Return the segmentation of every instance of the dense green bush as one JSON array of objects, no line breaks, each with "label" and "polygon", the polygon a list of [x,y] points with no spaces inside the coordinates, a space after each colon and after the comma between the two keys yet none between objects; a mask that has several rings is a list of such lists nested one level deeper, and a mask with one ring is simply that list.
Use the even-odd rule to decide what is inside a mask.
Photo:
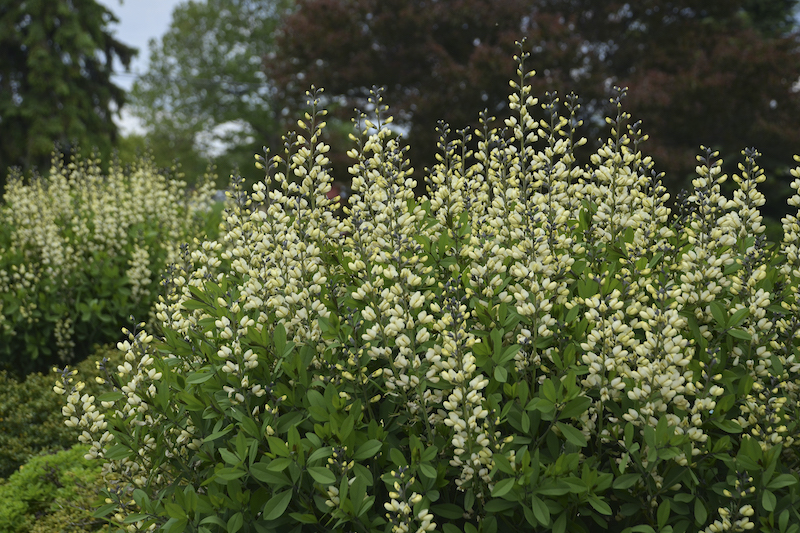
[{"label": "dense green bush", "polygon": [[[62,398],[53,391],[52,383],[53,379],[50,374],[32,373],[23,378],[19,378],[0,370],[0,480],[8,477],[33,456],[43,453],[50,453],[71,448],[75,444],[79,429],[65,427],[62,412]],[[122,355],[118,350],[107,347],[97,351],[76,367],[86,381],[85,393],[98,394],[102,387],[94,380],[102,374],[97,364],[106,359],[115,367],[122,361]]]},{"label": "dense green bush", "polygon": [[96,398],[82,393],[69,369],[55,388],[67,396],[68,423],[85,428],[81,441],[92,446],[88,456],[106,461],[110,502],[97,511],[125,530],[263,532],[465,531],[646,532],[731,531],[796,532],[800,530],[798,452],[798,241],[800,226],[795,216],[784,219],[784,242],[769,248],[761,236],[758,153],[746,150],[733,199],[720,195],[720,162],[710,149],[700,157],[693,191],[672,212],[652,160],[640,151],[645,138],[622,110],[620,94],[608,141],[585,169],[575,165],[577,100],[570,95],[563,104],[550,94],[541,106],[532,95],[521,62],[510,103],[515,115],[497,130],[487,116],[475,133],[442,131],[440,163],[428,173],[429,196],[415,200],[404,149],[390,132],[379,94],[371,100],[375,115],[358,121],[362,134],[352,152],[353,191],[346,219],[340,222],[330,215],[328,160],[318,95],[283,156],[257,160],[268,176],[228,212],[222,240],[205,242],[171,270],[168,296],[157,305],[158,331],[139,324],[119,346],[127,361],[108,376],[108,392]]},{"label": "dense green bush", "polygon": [[76,445],[71,449],[61,451],[53,455],[42,455],[34,458],[20,470],[12,475],[5,484],[0,485],[0,533],[81,533],[109,529],[103,521],[92,517],[92,508],[102,501],[98,488],[102,482],[101,465],[83,458],[88,447]]},{"label": "dense green bush", "polygon": [[195,190],[188,192],[183,181],[169,177],[145,157],[126,169],[115,161],[106,175],[96,159],[72,159],[70,164],[55,156],[49,176],[36,178],[26,185],[19,174],[10,176],[4,197],[5,205],[0,206],[0,366],[21,375],[34,370],[47,370],[55,362],[66,363],[87,356],[94,344],[119,340],[119,329],[132,316],[146,320],[158,292],[164,266],[178,260],[180,244],[202,236],[212,199],[214,177],[208,175]]}]

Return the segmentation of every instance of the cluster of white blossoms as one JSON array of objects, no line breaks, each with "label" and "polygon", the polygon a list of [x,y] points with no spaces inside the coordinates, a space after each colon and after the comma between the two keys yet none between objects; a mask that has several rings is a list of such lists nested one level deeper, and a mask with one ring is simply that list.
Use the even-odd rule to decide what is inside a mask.
[{"label": "cluster of white blossoms", "polygon": [[[567,99],[568,117],[559,116],[559,100],[553,96],[540,106],[520,69],[505,139],[485,116],[474,153],[467,132],[452,140],[443,126],[439,164],[428,173],[428,196],[413,199],[414,179],[378,94],[373,96],[374,119],[361,118],[351,170],[353,195],[341,222],[331,215],[338,201],[329,199],[328,148],[321,140],[324,113],[315,108],[299,123],[303,134],[287,137],[287,154],[258,162],[268,175],[249,195],[235,190],[237,205],[226,213],[222,238],[198,244],[176,264],[156,313],[163,329],[181,337],[204,336],[195,354],[175,356],[177,371],[190,374],[194,363],[218,356],[229,402],[245,406],[259,426],[281,409],[268,384],[251,377],[268,364],[270,376],[285,361],[250,348],[252,338],[272,335],[280,323],[290,342],[315,348],[310,370],[317,382],[351,384],[339,398],[368,412],[370,405],[392,403],[427,444],[442,436],[448,445],[436,454],[458,472],[457,489],[487,499],[495,485],[499,454],[516,470],[521,453],[496,406],[520,400],[506,392],[503,383],[526,384],[535,395],[539,385],[571,379],[591,401],[586,409],[557,422],[571,425],[623,467],[632,457],[623,437],[626,426],[642,436],[665,419],[670,437],[685,437],[688,446],[669,459],[684,467],[711,453],[708,430],[731,386],[722,373],[735,370],[748,390],[734,422],[765,450],[797,444],[785,427],[798,402],[797,334],[800,226],[796,217],[784,218],[785,236],[780,248],[789,260],[778,272],[793,293],[787,298],[766,281],[769,266],[758,208],[765,202],[755,186],[764,179],[753,152],[747,152],[732,200],[723,197],[720,160],[710,149],[701,159],[684,214],[674,214],[666,204],[669,197],[639,145],[646,139],[620,108],[610,123],[612,136],[584,168],[575,162],[577,102]],[[188,422],[149,415],[157,404],[159,373],[146,346],[150,337],[143,332],[120,346],[130,355],[116,373],[122,396],[106,409],[145,428],[139,435],[142,453],[124,462],[109,461],[110,469],[139,485],[140,477],[155,466],[148,452],[147,428],[168,446],[171,456],[191,458],[202,438]],[[90,401],[70,391],[65,416],[85,427],[98,458],[108,452],[108,442]],[[427,509],[413,517],[409,510],[423,495],[402,497],[398,488],[384,504],[398,532],[414,520],[423,532],[436,527]],[[748,530],[753,509],[744,505],[735,512],[722,509],[706,531]],[[648,468],[646,449],[641,464],[659,487],[651,506],[681,486],[663,487],[661,474]],[[337,485],[320,486],[327,508],[340,507]],[[500,346],[521,345],[506,369]],[[493,339],[494,363],[476,353]],[[212,286],[219,292],[210,303],[197,297]],[[336,323],[349,333],[328,335]],[[784,314],[769,307],[781,298]],[[532,118],[539,106],[545,110],[545,119]]]},{"label": "cluster of white blossoms", "polygon": [[[87,320],[88,313],[80,305],[106,305],[96,312],[112,320],[116,311],[126,317],[142,302],[146,310],[155,299],[153,288],[158,286],[163,265],[177,261],[180,243],[195,235],[192,222],[211,208],[213,189],[212,177],[207,175],[191,193],[186,193],[186,182],[168,176],[147,159],[141,159],[127,169],[115,161],[106,172],[95,157],[83,159],[74,156],[66,163],[56,155],[48,176],[32,178],[28,184],[17,174],[9,178],[0,215],[0,222],[7,230],[8,242],[0,242],[0,311],[12,304],[17,310],[0,317],[0,343],[28,335],[31,330],[44,343],[56,342],[55,350],[63,362],[72,357],[76,324]],[[100,293],[106,286],[113,294]],[[48,336],[48,331],[54,331],[52,341]],[[125,290],[131,291],[126,299]]]},{"label": "cluster of white blossoms", "polygon": [[389,501],[384,504],[384,508],[388,511],[385,515],[392,526],[391,533],[424,533],[436,530],[436,522],[434,522],[434,515],[429,513],[429,509],[423,508],[415,514],[413,508],[422,501],[423,495],[410,491],[415,479],[409,476],[403,468],[398,471],[391,471],[390,476],[395,479],[392,489],[388,495]]}]

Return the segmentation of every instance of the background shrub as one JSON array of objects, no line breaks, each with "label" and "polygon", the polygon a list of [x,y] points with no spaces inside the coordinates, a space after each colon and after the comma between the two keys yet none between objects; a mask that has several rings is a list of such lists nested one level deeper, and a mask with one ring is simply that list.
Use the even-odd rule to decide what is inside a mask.
[{"label": "background shrub", "polygon": [[[0,371],[0,479],[7,478],[32,457],[44,453],[53,453],[73,447],[76,441],[79,429],[65,427],[62,412],[62,398],[53,391],[53,374],[32,373],[21,379],[4,371]],[[111,365],[116,366],[122,359],[122,354],[114,348],[106,347],[98,350],[91,356],[77,365],[77,369],[86,380],[85,392],[98,396],[102,388],[94,379],[105,373],[98,368],[98,364],[106,357]]]},{"label": "background shrub", "polygon": [[99,496],[98,488],[101,484],[101,465],[83,458],[87,447],[76,445],[71,449],[63,450],[52,455],[36,456],[22,469],[14,473],[5,484],[0,485],[0,533],[81,533],[108,529],[103,521],[92,517],[92,508],[97,504]]},{"label": "background shrub", "polygon": [[758,153],[747,149],[732,199],[724,198],[718,155],[709,149],[700,156],[693,190],[672,213],[652,160],[640,151],[645,137],[622,109],[620,92],[607,141],[585,168],[575,165],[574,151],[579,145],[576,97],[534,99],[521,61],[503,131],[484,115],[481,130],[455,133],[442,125],[439,164],[428,173],[429,196],[415,200],[404,149],[391,133],[379,93],[372,96],[373,117],[362,116],[352,158],[353,192],[344,222],[331,217],[327,149],[319,140],[324,123],[317,93],[297,135],[287,137],[287,154],[257,163],[268,168],[266,178],[228,212],[221,241],[206,241],[171,272],[167,297],[156,306],[160,330],[137,325],[119,345],[126,361],[108,375],[108,392],[93,399],[67,370],[55,389],[67,395],[67,423],[87,429],[80,438],[117,478],[101,514],[127,531],[442,531],[669,532],[743,530],[796,532],[800,529],[797,426],[798,414],[798,224],[795,216],[784,218],[784,240],[768,247],[761,235]]},{"label": "background shrub", "polygon": [[207,176],[192,192],[186,189],[184,182],[155,168],[152,162],[144,158],[125,168],[115,161],[107,174],[102,172],[98,159],[72,159],[68,164],[55,156],[49,176],[36,178],[26,185],[18,174],[9,178],[0,215],[0,366],[21,375],[34,370],[48,370],[53,363],[71,362],[87,356],[95,344],[118,340],[120,328],[132,315],[146,320],[158,292],[164,266],[178,260],[180,244],[202,236],[212,203],[213,176]]}]

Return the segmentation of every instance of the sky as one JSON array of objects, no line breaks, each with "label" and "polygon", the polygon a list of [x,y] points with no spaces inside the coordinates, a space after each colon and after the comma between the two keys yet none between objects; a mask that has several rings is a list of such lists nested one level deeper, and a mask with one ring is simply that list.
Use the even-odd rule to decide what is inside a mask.
[{"label": "sky", "polygon": [[[120,0],[96,0],[105,6],[119,18],[119,23],[109,26],[117,39],[126,44],[139,49],[139,55],[131,63],[130,73],[126,73],[120,66],[118,72],[113,78],[115,83],[127,90],[131,87],[137,74],[146,71],[149,50],[148,43],[150,39],[162,36],[168,28],[174,7],[185,0],[125,0],[121,5]],[[124,107],[122,117],[116,121],[124,134],[141,131],[141,126],[138,120],[126,113]]]}]

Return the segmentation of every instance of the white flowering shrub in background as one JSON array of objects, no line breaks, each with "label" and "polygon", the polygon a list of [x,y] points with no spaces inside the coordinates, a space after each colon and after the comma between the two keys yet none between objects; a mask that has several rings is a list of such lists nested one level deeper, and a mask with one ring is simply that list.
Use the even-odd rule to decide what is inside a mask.
[{"label": "white flowering shrub in background", "polygon": [[88,355],[94,344],[119,340],[119,327],[130,321],[129,317],[147,318],[158,293],[164,267],[178,260],[180,243],[204,237],[213,191],[213,177],[207,176],[194,191],[189,192],[182,180],[169,177],[144,157],[128,169],[115,162],[106,174],[96,158],[73,158],[67,163],[55,156],[49,176],[36,178],[26,185],[19,174],[9,178],[0,214],[0,366],[22,373],[50,368],[55,362],[70,362]]},{"label": "white flowering shrub in background", "polygon": [[268,173],[249,195],[236,190],[237,204],[227,212],[223,237],[202,243],[170,271],[167,294],[156,307],[160,328],[135,327],[119,346],[127,362],[107,371],[108,392],[97,398],[82,393],[74,372],[65,368],[55,390],[66,395],[67,424],[85,428],[80,439],[105,466],[107,503],[96,512],[125,531],[464,532],[544,531],[691,532],[800,530],[798,456],[798,219],[784,218],[784,242],[769,247],[762,237],[757,151],[746,150],[733,199],[721,195],[720,160],[709,149],[700,157],[693,192],[672,211],[651,159],[640,151],[645,138],[617,101],[609,139],[584,169],[575,164],[577,99],[549,96],[541,106],[530,92],[522,58],[510,103],[514,115],[498,130],[486,116],[481,130],[452,134],[443,124],[439,164],[428,173],[429,195],[415,200],[405,150],[391,133],[379,93],[373,97],[374,116],[360,119],[361,136],[352,152],[353,195],[342,222],[331,216],[327,148],[320,140],[324,113],[314,92],[311,108],[282,156],[257,161]]}]

